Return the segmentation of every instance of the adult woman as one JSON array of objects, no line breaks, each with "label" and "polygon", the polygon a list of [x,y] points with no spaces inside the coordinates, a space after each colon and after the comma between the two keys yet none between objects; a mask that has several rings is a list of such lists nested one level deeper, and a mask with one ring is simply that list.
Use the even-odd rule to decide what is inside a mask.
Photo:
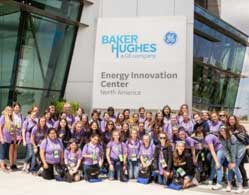
[{"label": "adult woman", "polygon": [[199,143],[198,142],[187,135],[187,134],[184,128],[182,127],[180,127],[178,131],[178,134],[179,140],[185,142],[185,152],[188,152],[192,158],[193,162],[196,165],[197,164],[195,145]]},{"label": "adult woman", "polygon": [[13,135],[15,138],[15,130],[13,118],[13,109],[9,106],[7,106],[2,113],[2,115],[0,118],[0,168],[2,171],[6,171],[8,170],[5,165],[5,160],[7,159],[9,152],[9,147],[11,143]]},{"label": "adult woman", "polygon": [[146,118],[144,124],[145,132],[148,133],[151,131],[151,127],[153,122],[152,113],[153,112],[146,112]]},{"label": "adult woman", "polygon": [[202,126],[203,128],[206,132],[206,133],[210,131],[209,128],[208,122],[203,120],[202,119],[200,114],[199,113],[195,113],[193,116],[195,124],[194,127],[194,131],[196,131],[198,127]]},{"label": "adult woman", "polygon": [[63,107],[63,111],[66,115],[66,119],[68,123],[69,128],[71,128],[74,122],[74,118],[72,114],[71,113],[71,104],[67,102],[66,102]]},{"label": "adult woman", "polygon": [[154,162],[154,169],[158,172],[158,176],[157,176],[159,185],[160,184],[162,184],[166,185],[169,181],[169,180],[172,175],[173,165],[173,161],[172,148],[170,144],[170,142],[165,133],[161,132],[158,136],[160,141],[159,145],[155,147]]},{"label": "adult woman", "polygon": [[203,121],[207,121],[207,123],[210,119],[210,115],[209,111],[205,110],[202,110],[201,113],[201,118]]},{"label": "adult woman", "polygon": [[115,125],[116,129],[120,129],[119,130],[121,129],[125,119],[124,120],[124,116],[123,113],[118,113],[117,118],[115,122]]},{"label": "adult woman", "polygon": [[189,118],[189,114],[186,112],[185,111],[182,115],[182,122],[180,122],[179,126],[184,127],[184,128],[188,134],[189,135],[191,135],[192,134],[194,125],[190,117]]},{"label": "adult woman", "polygon": [[105,145],[107,145],[111,139],[112,135],[112,133],[115,129],[115,126],[113,121],[111,120],[110,120],[106,123],[105,132],[103,134],[103,141]]},{"label": "adult woman", "polygon": [[164,118],[164,122],[165,124],[169,122],[171,117],[171,112],[172,112],[170,107],[167,105],[165,105],[162,110],[163,118]]},{"label": "adult woman", "polygon": [[49,111],[45,111],[44,115],[46,119],[46,124],[48,128],[50,128],[54,127],[54,121],[52,120],[51,113]]},{"label": "adult woman", "polygon": [[85,145],[82,152],[83,161],[83,165],[84,173],[85,180],[89,180],[88,174],[89,170],[93,168],[93,167],[98,168],[99,168],[102,166],[103,160],[103,149],[99,143],[100,139],[99,135],[97,134],[92,134],[90,138],[90,142]]},{"label": "adult woman", "polygon": [[12,141],[14,142],[10,145],[9,155],[10,165],[10,169],[15,170],[17,169],[16,162],[17,156],[17,152],[18,146],[21,142],[22,138],[22,129],[21,129],[23,122],[23,118],[21,112],[21,105],[19,103],[15,102],[12,106],[13,110],[13,120],[16,131],[16,140],[15,144],[13,139]]},{"label": "adult woman", "polygon": [[109,115],[111,120],[114,122],[116,121],[115,111],[113,107],[109,107],[108,106],[107,111]]},{"label": "adult woman", "polygon": [[69,129],[67,120],[62,118],[61,120],[60,118],[59,124],[57,130],[57,134],[58,136],[61,140],[63,144],[64,148],[66,148],[68,144],[70,139],[71,139],[72,135],[71,130]]},{"label": "adult woman", "polygon": [[74,138],[75,139],[77,144],[78,144],[78,147],[82,149],[85,140],[84,139],[85,133],[83,129],[82,128],[82,122],[80,121],[78,122],[76,122],[75,126],[72,132],[72,138]]},{"label": "adult woman", "polygon": [[106,129],[107,122],[110,120],[110,116],[109,116],[108,112],[104,112],[103,117],[103,119],[100,123],[100,128],[102,133],[104,133]]},{"label": "adult woman", "polygon": [[132,127],[137,127],[139,123],[139,114],[138,113],[134,113],[132,116],[132,118],[130,118],[129,122],[129,126]]},{"label": "adult woman", "polygon": [[[245,134],[246,132],[245,127],[239,123],[239,121],[235,115],[232,115],[227,118],[227,122],[226,125],[229,130],[233,133],[240,142],[239,136]],[[243,185],[244,187],[248,187],[248,184],[247,173],[244,166],[245,160],[245,156],[240,163],[239,167],[243,180]]]},{"label": "adult woman", "polygon": [[182,188],[187,188],[193,186],[194,166],[191,158],[189,152],[186,152],[185,147],[185,143],[182,141],[178,141],[176,144],[176,149],[173,154],[173,164],[175,172],[174,177],[174,182],[178,183],[178,184],[182,185]]},{"label": "adult woman", "polygon": [[45,117],[41,117],[39,120],[37,125],[32,129],[31,136],[31,142],[33,150],[32,156],[31,163],[30,171],[33,173],[37,171],[38,169],[38,167],[36,167],[36,161],[38,158],[40,162],[39,155],[40,145],[42,141],[47,135],[48,131],[48,127],[46,125],[46,119]]},{"label": "adult woman", "polygon": [[67,149],[65,149],[64,154],[64,162],[67,167],[68,171],[66,177],[66,181],[70,182],[75,181],[79,181],[80,179],[79,166],[80,168],[81,162],[81,150],[79,149],[75,139],[70,139],[69,141],[69,145]]},{"label": "adult woman", "polygon": [[236,183],[239,189],[235,192],[237,193],[241,193],[243,192],[242,179],[241,173],[239,169],[240,162],[243,160],[245,153],[246,149],[244,145],[240,142],[238,140],[234,135],[232,135],[228,128],[224,127],[226,126],[221,126],[219,130],[219,135],[220,141],[222,145],[225,156],[229,164],[228,165],[228,176],[227,178],[228,182],[226,190],[228,192],[230,192],[232,188],[232,184],[233,176],[234,174],[236,178]]},{"label": "adult woman", "polygon": [[121,142],[126,142],[128,140],[130,133],[130,128],[128,123],[126,122],[124,122],[121,129],[120,134],[120,138]]},{"label": "adult woman", "polygon": [[222,188],[222,175],[223,177],[222,170],[222,164],[224,163],[225,159],[225,155],[223,149],[222,151],[222,146],[219,139],[216,135],[212,134],[210,134],[205,137],[205,145],[207,145],[212,158],[211,165],[211,172],[209,176],[209,179],[208,184],[212,184],[215,174],[216,174],[217,178],[217,182],[215,186],[212,187],[213,190],[218,190]]},{"label": "adult woman", "polygon": [[60,169],[60,166],[63,162],[63,146],[61,142],[58,138],[57,136],[56,129],[52,128],[48,130],[47,138],[46,138],[41,142],[40,147],[40,157],[43,165],[43,169],[42,176],[44,179],[52,179],[56,178],[57,179],[61,179],[62,174],[57,173],[56,169]]},{"label": "adult woman", "polygon": [[31,142],[31,134],[32,130],[37,124],[37,113],[34,111],[32,111],[27,119],[24,121],[22,129],[23,145],[24,146],[26,147],[26,155],[24,163],[23,170],[24,172],[28,172],[29,170],[29,165],[32,159],[33,154],[34,156],[33,146]]},{"label": "adult woman", "polygon": [[139,139],[142,139],[143,135],[145,135],[146,131],[145,133],[145,129],[144,122],[139,122],[138,127],[138,135]]},{"label": "adult woman", "polygon": [[221,120],[220,122],[219,119],[218,114],[216,112],[212,112],[211,115],[211,119],[212,120],[208,121],[209,128],[211,133],[212,132],[218,132],[219,129],[222,124]]},{"label": "adult woman", "polygon": [[125,120],[125,122],[129,122],[130,116],[130,109],[124,109],[123,112]]},{"label": "adult woman", "polygon": [[143,122],[144,123],[146,119],[145,112],[145,108],[144,107],[140,107],[138,110],[139,116],[139,122]]},{"label": "adult woman", "polygon": [[220,111],[219,114],[219,120],[224,124],[226,124],[228,120],[228,114],[224,111]]},{"label": "adult woman", "polygon": [[180,107],[178,114],[177,120],[179,124],[182,122],[183,118],[183,113],[185,113],[185,112],[189,114],[189,108],[187,104],[182,104]]},{"label": "adult woman", "polygon": [[152,142],[149,135],[147,134],[145,134],[142,139],[142,141],[139,152],[139,156],[141,164],[141,168],[147,168],[152,166],[152,163],[154,159],[155,146]]},{"label": "adult woman", "polygon": [[138,176],[139,164],[139,154],[140,142],[138,138],[138,134],[136,129],[132,129],[131,132],[130,137],[127,141],[126,143],[127,149],[128,160],[129,174],[129,178],[132,179],[134,178],[135,180]]},{"label": "adult woman", "polygon": [[110,180],[114,180],[115,178],[119,180],[121,179],[121,171],[126,168],[127,150],[125,144],[120,141],[120,133],[118,130],[114,130],[112,134],[112,140],[108,143],[106,151],[106,156],[109,166],[109,178]]},{"label": "adult woman", "polygon": [[82,120],[82,117],[84,113],[84,109],[80,107],[79,107],[76,112],[75,114],[74,121],[77,122]]}]

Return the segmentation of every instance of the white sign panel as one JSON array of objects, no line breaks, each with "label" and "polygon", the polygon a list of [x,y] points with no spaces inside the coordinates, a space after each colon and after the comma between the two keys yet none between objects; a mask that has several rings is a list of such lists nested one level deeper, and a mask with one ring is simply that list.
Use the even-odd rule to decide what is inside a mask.
[{"label": "white sign panel", "polygon": [[94,74],[93,103],[93,108],[104,108],[111,106],[118,108],[127,108],[136,109],[141,106],[151,109],[161,109],[164,105],[168,104],[174,109],[178,109],[181,104],[185,103],[185,90],[186,86],[185,82],[186,66],[186,17],[182,16],[170,16],[170,17],[114,18],[102,18],[98,20],[95,54]]}]

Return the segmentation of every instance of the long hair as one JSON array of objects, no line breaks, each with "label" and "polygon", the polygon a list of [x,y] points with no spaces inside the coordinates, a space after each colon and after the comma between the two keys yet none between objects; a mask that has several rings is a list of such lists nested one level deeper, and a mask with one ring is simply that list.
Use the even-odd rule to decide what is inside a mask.
[{"label": "long hair", "polygon": [[160,135],[164,135],[166,137],[165,142],[165,147],[169,147],[171,145],[170,142],[170,141],[166,133],[162,132],[161,131],[158,135],[158,140],[160,137]]},{"label": "long hair", "polygon": [[[245,127],[244,129],[243,125],[240,124],[238,118],[234,115],[230,115],[227,120],[226,125],[228,129],[232,132],[236,131],[234,130],[240,131],[244,131]],[[233,125],[233,126],[229,124],[229,121],[232,116],[235,120],[235,125]]]},{"label": "long hair", "polygon": [[220,129],[222,128],[225,129],[226,139],[221,135],[220,130],[218,133],[219,140],[227,140],[231,138],[231,133],[230,129],[224,126],[223,125]]},{"label": "long hair", "polygon": [[9,107],[11,106],[6,106],[3,112],[2,113],[3,117],[4,116],[5,123],[4,121],[4,128],[8,130],[12,129],[11,128],[11,124],[13,121],[12,115],[10,116],[9,117],[8,110],[13,108]]},{"label": "long hair", "polygon": [[189,112],[189,108],[187,104],[182,104],[180,107],[178,114],[178,116],[182,116],[183,114],[183,110],[182,112],[183,107],[186,107],[188,111],[186,112]]}]

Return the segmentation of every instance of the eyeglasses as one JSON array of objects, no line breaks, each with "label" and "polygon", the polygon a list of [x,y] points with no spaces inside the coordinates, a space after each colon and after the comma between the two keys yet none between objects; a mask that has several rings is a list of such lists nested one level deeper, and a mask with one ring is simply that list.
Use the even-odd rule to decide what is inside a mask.
[{"label": "eyeglasses", "polygon": [[160,137],[159,139],[164,140],[162,139],[166,139],[166,137]]},{"label": "eyeglasses", "polygon": [[109,124],[107,125],[112,125],[113,126],[115,124]]},{"label": "eyeglasses", "polygon": [[221,114],[218,116],[222,117],[226,116]]}]

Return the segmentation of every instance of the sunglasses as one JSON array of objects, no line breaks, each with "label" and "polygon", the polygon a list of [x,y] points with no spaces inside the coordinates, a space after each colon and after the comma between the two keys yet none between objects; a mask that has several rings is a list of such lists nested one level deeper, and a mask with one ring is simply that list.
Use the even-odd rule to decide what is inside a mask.
[{"label": "sunglasses", "polygon": [[226,115],[219,115],[220,117],[224,117]]},{"label": "sunglasses", "polygon": [[115,124],[110,124],[112,123],[108,124],[108,125],[112,125],[113,126]]},{"label": "sunglasses", "polygon": [[159,139],[164,140],[162,139],[166,139],[166,137],[160,137]]}]

